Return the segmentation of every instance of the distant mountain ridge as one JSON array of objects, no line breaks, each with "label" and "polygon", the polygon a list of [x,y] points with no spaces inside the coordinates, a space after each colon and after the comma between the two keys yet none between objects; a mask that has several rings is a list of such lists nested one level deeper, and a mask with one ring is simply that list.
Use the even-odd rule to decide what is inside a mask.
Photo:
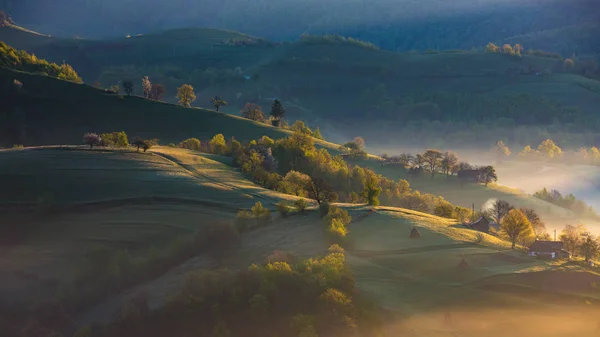
[{"label": "distant mountain ridge", "polygon": [[[297,0],[280,1],[264,0],[249,1],[237,0],[173,0],[169,1],[147,0],[0,0],[0,8],[10,13],[16,22],[30,29],[58,36],[108,37],[131,35],[184,27],[209,27],[234,30],[274,40],[294,40],[304,33],[318,34],[327,33],[361,38],[389,50],[467,49],[484,45],[490,41],[501,43],[512,40],[517,36],[527,36],[528,47],[549,49],[564,54],[577,53],[600,54],[594,34],[578,36],[577,32],[600,28],[600,2],[593,0],[573,0],[568,2],[556,0],[467,0],[453,1],[431,0],[427,1],[409,0]],[[552,41],[557,42],[557,48],[548,48]]]}]

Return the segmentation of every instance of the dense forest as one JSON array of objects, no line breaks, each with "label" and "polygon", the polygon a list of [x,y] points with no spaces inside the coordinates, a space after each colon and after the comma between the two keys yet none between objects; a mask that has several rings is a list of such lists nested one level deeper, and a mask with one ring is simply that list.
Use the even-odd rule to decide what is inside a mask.
[{"label": "dense forest", "polygon": [[[485,44],[489,41],[512,42],[517,37],[535,48],[551,48],[563,54],[578,53],[587,54],[598,53],[600,47],[592,32],[597,31],[600,14],[598,3],[592,0],[581,0],[565,2],[557,0],[520,2],[512,0],[498,1],[493,0],[483,1],[465,0],[449,2],[440,0],[426,1],[405,0],[401,1],[381,0],[372,1],[316,0],[304,1],[292,0],[279,2],[267,1],[250,2],[238,0],[197,0],[151,1],[131,0],[82,0],[73,6],[73,1],[17,0],[1,0],[0,7],[29,28],[38,29],[55,35],[99,37],[144,33],[179,27],[211,27],[237,30],[276,40],[292,40],[304,33],[318,34],[333,33],[364,39],[390,50],[412,50],[464,48]],[[63,20],[63,13],[68,13],[69,20]]]}]

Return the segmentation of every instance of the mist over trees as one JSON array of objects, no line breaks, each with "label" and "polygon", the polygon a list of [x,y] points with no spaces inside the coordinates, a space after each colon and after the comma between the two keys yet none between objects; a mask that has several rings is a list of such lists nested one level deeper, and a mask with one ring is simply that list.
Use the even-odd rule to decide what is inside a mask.
[{"label": "mist over trees", "polygon": [[[236,30],[255,35],[277,40],[294,39],[306,32],[316,34],[331,32],[363,39],[390,50],[413,50],[461,48],[469,48],[475,45],[483,46],[490,41],[497,41],[498,45],[513,43],[512,38],[519,35],[527,45],[541,49],[556,45],[555,40],[562,40],[560,52],[590,52],[598,48],[591,43],[582,43],[568,38],[578,33],[585,39],[585,32],[591,32],[599,21],[594,2],[590,0],[579,0],[567,2],[555,0],[523,3],[515,0],[488,0],[484,3],[474,0],[449,1],[435,0],[422,1],[412,0],[395,1],[391,0],[357,1],[350,2],[342,0],[292,0],[277,2],[262,0],[252,3],[240,0],[221,1],[213,0],[194,1],[178,0],[167,2],[155,0],[144,1],[136,0],[129,1],[130,6],[137,8],[134,12],[124,10],[122,0],[87,1],[72,7],[69,1],[53,1],[53,6],[48,6],[47,0],[4,0],[5,7],[18,23],[40,26],[48,33],[94,37],[132,34],[181,27],[197,26],[199,21],[204,26]],[[55,20],[59,17],[68,19]]]}]

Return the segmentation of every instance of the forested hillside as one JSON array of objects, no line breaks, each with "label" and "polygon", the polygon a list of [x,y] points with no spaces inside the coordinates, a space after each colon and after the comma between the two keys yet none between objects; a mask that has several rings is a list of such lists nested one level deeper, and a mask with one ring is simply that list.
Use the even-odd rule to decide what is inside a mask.
[{"label": "forested hillside", "polygon": [[597,30],[600,19],[600,6],[596,0],[561,1],[557,0],[488,0],[484,1],[468,0],[454,1],[432,0],[427,1],[407,0],[398,1],[390,0],[297,0],[279,1],[263,0],[250,2],[239,0],[175,0],[171,1],[153,0],[79,0],[75,6],[71,0],[0,0],[0,9],[9,12],[16,21],[28,28],[56,35],[95,37],[134,35],[140,33],[146,34],[166,29],[185,27],[210,27],[236,30],[275,40],[292,40],[305,33],[316,34],[339,34],[364,39],[391,50],[412,50],[468,48],[485,45],[488,41],[504,43],[518,36],[528,36],[527,44],[533,48],[548,48],[548,36],[559,43],[550,49],[567,55],[573,53],[599,53],[597,38],[585,32]]}]

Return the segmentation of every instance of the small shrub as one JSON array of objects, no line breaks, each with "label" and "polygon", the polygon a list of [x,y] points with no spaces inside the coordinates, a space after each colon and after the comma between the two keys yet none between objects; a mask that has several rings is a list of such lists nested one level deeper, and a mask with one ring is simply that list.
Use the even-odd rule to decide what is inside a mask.
[{"label": "small shrub", "polygon": [[253,215],[251,211],[247,210],[240,210],[237,214],[235,221],[236,228],[237,228],[239,232],[244,232],[250,229],[251,224],[253,221]]},{"label": "small shrub", "polygon": [[280,202],[276,204],[277,210],[282,217],[286,217],[289,215],[290,211],[290,203],[285,201],[280,201]]},{"label": "small shrub", "polygon": [[22,149],[25,147],[21,144],[14,144],[13,147],[13,149]]},{"label": "small shrub", "polygon": [[176,148],[177,146],[173,143],[169,143],[167,146],[171,148]]},{"label": "small shrub", "polygon": [[259,200],[251,209],[252,216],[256,219],[257,226],[263,226],[267,224],[271,219],[271,212],[263,206],[261,202]]},{"label": "small shrub", "polygon": [[101,138],[98,134],[92,133],[85,133],[83,137],[84,144],[89,145],[90,147],[90,149],[92,149],[94,145],[100,145],[101,143]]},{"label": "small shrub", "polygon": [[191,150],[198,151],[201,149],[201,141],[196,138],[190,138],[180,142],[179,146],[182,148]]},{"label": "small shrub", "polygon": [[328,249],[329,253],[343,253],[345,252],[343,248],[337,244],[332,244]]},{"label": "small shrub", "polygon": [[331,206],[326,200],[319,205],[319,213],[321,218],[323,218],[328,215],[330,210]]},{"label": "small shrub", "polygon": [[300,213],[305,213],[308,207],[308,204],[306,200],[302,198],[297,200],[294,203],[295,207],[297,208]]},{"label": "small shrub", "polygon": [[117,147],[124,148],[129,146],[128,138],[125,132],[123,131],[119,132],[105,133],[100,135],[101,141],[103,146],[113,146]]}]

